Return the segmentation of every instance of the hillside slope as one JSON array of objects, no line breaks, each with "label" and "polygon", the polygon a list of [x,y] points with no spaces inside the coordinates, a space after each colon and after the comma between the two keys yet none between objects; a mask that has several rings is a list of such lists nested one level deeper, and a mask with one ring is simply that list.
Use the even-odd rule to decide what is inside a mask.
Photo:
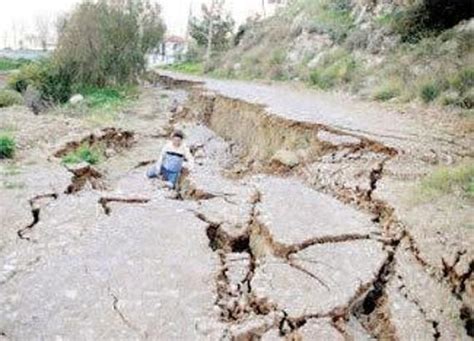
[{"label": "hillside slope", "polygon": [[424,3],[419,1],[315,0],[296,0],[275,16],[263,21],[251,21],[242,27],[236,36],[235,47],[219,57],[210,70],[216,76],[250,79],[297,80],[322,89],[343,89],[364,98],[399,103],[414,102],[436,104],[463,116],[472,117],[474,102],[474,33],[473,6],[467,1],[450,1],[440,5],[438,1],[428,0]]}]

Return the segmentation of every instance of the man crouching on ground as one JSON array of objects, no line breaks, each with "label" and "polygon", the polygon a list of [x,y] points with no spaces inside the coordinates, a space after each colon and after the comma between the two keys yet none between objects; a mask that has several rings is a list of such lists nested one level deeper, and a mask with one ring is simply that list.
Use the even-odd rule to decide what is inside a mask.
[{"label": "man crouching on ground", "polygon": [[194,159],[189,149],[184,142],[184,135],[182,131],[177,130],[173,132],[170,140],[165,145],[162,150],[159,158],[155,165],[146,173],[149,178],[154,178],[160,176],[166,181],[168,188],[175,189],[184,166],[190,170],[194,167]]}]

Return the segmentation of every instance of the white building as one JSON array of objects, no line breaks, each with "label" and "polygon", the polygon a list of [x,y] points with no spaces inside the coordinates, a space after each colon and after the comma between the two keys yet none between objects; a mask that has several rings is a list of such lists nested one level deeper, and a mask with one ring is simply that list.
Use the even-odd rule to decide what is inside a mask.
[{"label": "white building", "polygon": [[150,54],[148,62],[149,62],[149,66],[153,66],[171,64],[176,62],[180,60],[187,51],[187,46],[186,41],[184,38],[177,36],[168,36],[164,41],[156,53]]}]

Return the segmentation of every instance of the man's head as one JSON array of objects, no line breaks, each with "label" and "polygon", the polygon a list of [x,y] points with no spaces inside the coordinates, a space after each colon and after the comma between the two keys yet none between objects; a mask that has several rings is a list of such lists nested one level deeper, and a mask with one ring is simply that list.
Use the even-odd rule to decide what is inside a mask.
[{"label": "man's head", "polygon": [[183,141],[184,137],[184,133],[180,130],[176,130],[172,133],[171,138],[172,142],[175,147],[180,147]]}]

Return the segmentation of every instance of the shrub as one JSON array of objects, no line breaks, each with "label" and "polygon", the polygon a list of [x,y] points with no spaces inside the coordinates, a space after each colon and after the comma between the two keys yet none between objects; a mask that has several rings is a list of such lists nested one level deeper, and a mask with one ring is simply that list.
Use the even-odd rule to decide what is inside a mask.
[{"label": "shrub", "polygon": [[11,137],[7,135],[0,135],[0,159],[7,158],[13,158],[15,151],[16,145],[15,140]]},{"label": "shrub", "polygon": [[8,83],[9,87],[19,92],[25,92],[30,85],[39,90],[41,96],[44,100],[63,103],[69,99],[72,91],[72,75],[70,70],[59,66],[50,60],[44,60],[39,62],[28,64],[20,68],[19,71],[10,76]]},{"label": "shrub", "polygon": [[458,72],[450,82],[452,87],[453,87],[461,93],[462,93],[469,90],[469,89],[474,88],[474,68],[464,68]]},{"label": "shrub", "polygon": [[322,89],[328,89],[334,86],[335,84],[335,78],[333,74],[330,74],[325,72],[318,69],[314,69],[310,74],[310,84],[318,87]]},{"label": "shrub", "polygon": [[358,65],[355,59],[344,51],[335,51],[330,55],[325,57],[320,66],[313,70],[310,74],[310,83],[322,89],[327,89],[335,86],[336,85],[341,85],[350,82],[354,75]]},{"label": "shrub", "polygon": [[420,96],[423,101],[423,102],[427,103],[431,102],[438,97],[441,91],[439,85],[435,83],[429,83],[422,85],[422,86],[420,90]]},{"label": "shrub", "polygon": [[40,86],[42,75],[42,71],[41,67],[39,63],[31,63],[20,68],[20,70],[10,75],[7,82],[8,86],[12,89],[18,92],[22,92],[26,91],[26,90],[29,85],[33,85],[36,87]]},{"label": "shrub", "polygon": [[472,11],[467,10],[472,7],[472,0],[457,0],[453,1],[435,0],[423,0],[421,1],[416,1],[410,6],[403,8],[395,13],[395,17],[393,21],[393,29],[401,35],[403,41],[411,43],[417,42],[424,36],[431,33],[437,33],[445,29],[452,27],[464,19],[469,19],[472,15]]},{"label": "shrub", "polygon": [[98,148],[94,148],[87,145],[81,145],[80,147],[64,156],[62,162],[66,164],[72,164],[84,162],[94,165],[100,162],[101,157],[102,153]]},{"label": "shrub", "polygon": [[22,96],[18,93],[14,91],[6,89],[2,89],[4,90],[0,90],[0,108],[15,105],[19,105],[23,104],[23,100]]}]

